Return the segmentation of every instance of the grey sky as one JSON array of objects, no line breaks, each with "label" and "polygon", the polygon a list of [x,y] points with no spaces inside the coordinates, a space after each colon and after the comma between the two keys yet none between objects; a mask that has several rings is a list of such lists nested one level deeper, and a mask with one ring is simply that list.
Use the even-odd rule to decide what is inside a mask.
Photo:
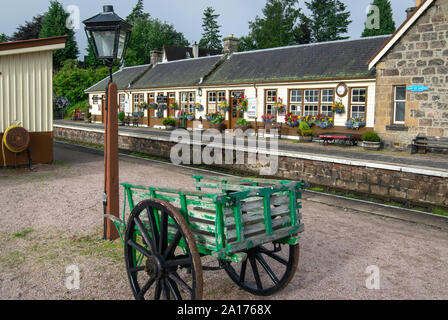
[{"label": "grey sky", "polygon": [[[236,36],[242,36],[248,34],[248,22],[253,20],[257,15],[261,16],[266,0],[144,0],[145,9],[151,16],[174,25],[176,30],[182,32],[190,42],[199,41],[202,33],[202,12],[208,6],[212,6],[220,16],[221,34],[224,36],[232,33]],[[49,0],[14,0],[3,4],[0,14],[0,33],[12,34],[19,25],[23,25],[25,21],[30,21],[32,17],[47,10],[49,5]],[[59,0],[64,6],[75,5],[79,7],[81,21],[100,12],[104,4],[114,4],[115,11],[119,16],[126,18],[138,0]],[[352,22],[349,28],[349,37],[354,38],[359,38],[364,26],[366,15],[366,8],[374,0],[345,0],[351,15]],[[397,27],[406,19],[405,9],[414,5],[416,0],[391,0]],[[87,43],[82,24],[81,29],[75,31],[81,55],[85,54]],[[305,8],[305,0],[300,0],[300,7]]]}]

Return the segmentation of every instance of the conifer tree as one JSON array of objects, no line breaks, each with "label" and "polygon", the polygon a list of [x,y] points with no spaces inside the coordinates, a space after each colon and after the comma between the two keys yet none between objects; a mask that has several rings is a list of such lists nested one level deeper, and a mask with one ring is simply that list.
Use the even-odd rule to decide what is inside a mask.
[{"label": "conifer tree", "polygon": [[311,30],[311,38],[312,42],[319,42],[349,39],[345,36],[342,36],[348,32],[348,27],[351,22],[350,17],[350,12],[346,12],[346,5],[339,0],[313,0],[310,2],[305,2],[307,8],[311,11],[311,15],[309,17],[302,15],[303,21],[308,25]]},{"label": "conifer tree", "polygon": [[68,35],[65,49],[58,50],[53,53],[53,63],[56,70],[59,70],[62,65],[62,62],[68,59],[77,59],[79,52],[74,35],[74,30],[67,28],[66,22],[69,15],[64,9],[61,3],[56,0],[50,1],[50,6],[42,22],[42,26],[39,34],[39,38],[43,38]]},{"label": "conifer tree", "polygon": [[366,20],[365,24],[365,28],[362,34],[362,37],[365,37],[381,35],[385,35],[394,33],[396,29],[395,23],[393,19],[393,14],[390,1],[388,0],[374,0],[371,7]]},{"label": "conifer tree", "polygon": [[219,50],[223,50],[220,32],[220,27],[217,22],[217,20],[220,15],[218,14],[214,14],[215,10],[211,7],[208,7],[204,10],[204,14],[202,27],[203,29],[202,38],[199,43],[199,47],[203,48]]}]

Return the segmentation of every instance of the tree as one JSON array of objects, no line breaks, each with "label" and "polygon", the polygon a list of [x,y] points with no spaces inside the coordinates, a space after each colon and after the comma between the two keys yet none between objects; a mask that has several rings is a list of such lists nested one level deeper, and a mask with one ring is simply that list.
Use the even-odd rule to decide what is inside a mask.
[{"label": "tree", "polygon": [[250,31],[248,36],[244,37],[239,47],[240,50],[263,49],[265,48],[278,47],[297,44],[302,35],[302,31],[298,22],[301,13],[301,9],[297,8],[298,0],[268,0],[263,10],[262,10],[264,17],[256,17],[255,21],[249,23],[249,27]]},{"label": "tree", "polygon": [[58,73],[53,77],[53,86],[55,97],[65,97],[70,102],[70,106],[73,106],[86,100],[88,100],[88,96],[84,91],[85,89],[90,87],[108,76],[110,72],[106,66],[95,69],[90,68],[88,69],[82,69],[78,68],[78,61],[76,60],[67,59],[62,64],[62,66]]},{"label": "tree", "polygon": [[365,28],[362,34],[362,37],[365,37],[381,35],[385,35],[394,33],[396,29],[395,23],[393,19],[393,14],[390,1],[388,0],[374,0],[372,4],[367,15],[367,19],[365,24]]},{"label": "tree", "polygon": [[31,39],[35,39],[39,38],[39,35],[41,31],[42,23],[42,22],[45,17],[44,15],[36,15],[38,16],[33,17],[32,21],[26,21],[24,25],[20,25],[13,34],[10,38],[11,41],[27,40]]},{"label": "tree", "polygon": [[126,21],[131,24],[134,24],[135,21],[139,19],[145,19],[149,18],[149,14],[148,13],[144,13],[144,9],[143,0],[138,0],[136,5],[133,9],[131,13],[127,16]]},{"label": "tree", "polygon": [[0,35],[0,43],[5,42],[9,41],[8,40],[8,36],[7,38],[6,34],[2,33]]},{"label": "tree", "polygon": [[203,29],[202,38],[199,43],[199,47],[203,48],[219,50],[223,50],[220,32],[220,27],[217,22],[217,18],[221,15],[217,14],[214,14],[215,10],[212,7],[208,7],[204,10],[204,14],[202,27]]},{"label": "tree", "polygon": [[150,52],[154,50],[161,50],[164,45],[189,46],[189,43],[183,34],[176,31],[172,25],[162,22],[157,19],[148,18],[146,19],[137,19],[134,24],[126,55],[126,65],[129,66],[145,64],[150,63]]},{"label": "tree", "polygon": [[349,39],[341,35],[348,33],[348,27],[351,22],[350,17],[350,12],[345,12],[346,8],[345,4],[338,0],[313,0],[310,2],[305,2],[306,6],[311,12],[311,16],[309,17],[302,15],[302,20],[310,27],[311,33],[311,38],[312,42],[319,42]]},{"label": "tree", "polygon": [[68,59],[77,59],[79,52],[74,35],[74,31],[66,27],[66,22],[69,15],[64,9],[61,3],[56,0],[50,1],[50,6],[42,22],[42,28],[39,37],[42,38],[67,35],[68,36],[65,49],[55,51],[53,57],[54,69],[59,70],[62,65],[62,62]]}]

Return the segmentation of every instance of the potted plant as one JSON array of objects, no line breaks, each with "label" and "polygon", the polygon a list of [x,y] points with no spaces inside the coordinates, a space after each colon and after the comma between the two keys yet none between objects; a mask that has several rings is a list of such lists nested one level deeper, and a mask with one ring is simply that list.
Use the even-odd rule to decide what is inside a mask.
[{"label": "potted plant", "polygon": [[265,114],[261,116],[266,130],[281,130],[281,123],[278,123],[277,124],[275,115],[271,114]]},{"label": "potted plant", "polygon": [[89,110],[90,109],[86,109],[85,113],[85,117],[84,121],[87,123],[91,123],[91,114]]},{"label": "potted plant", "polygon": [[350,129],[357,130],[366,126],[366,122],[364,118],[352,118],[346,122],[346,128]]},{"label": "potted plant", "polygon": [[315,118],[314,123],[315,125],[320,128],[325,129],[330,128],[334,126],[334,120],[332,117],[323,115],[319,115]]},{"label": "potted plant", "polygon": [[242,118],[241,117],[236,123],[234,127],[235,131],[237,129],[241,129],[243,132],[247,130],[252,127],[251,126],[250,124],[246,119]]},{"label": "potted plant", "polygon": [[314,132],[310,127],[306,121],[301,121],[303,122],[300,122],[298,131],[299,137],[299,141],[304,142],[312,142],[312,137],[313,139]]},{"label": "potted plant", "polygon": [[195,119],[195,114],[193,113],[186,113],[185,116],[187,120],[192,121]]},{"label": "potted plant", "polygon": [[299,116],[294,114],[289,113],[289,114],[285,116],[285,122],[288,126],[293,127],[293,128],[298,126],[300,121],[299,120]]},{"label": "potted plant", "polygon": [[212,129],[216,129],[221,132],[225,129],[225,126],[223,122],[225,119],[225,117],[223,113],[219,112],[215,112],[208,115],[210,115],[209,122],[210,120],[209,128]]},{"label": "potted plant", "polygon": [[379,150],[381,147],[381,139],[378,134],[372,131],[368,131],[370,132],[367,132],[362,135],[363,145],[363,149],[366,150]]},{"label": "potted plant", "polygon": [[123,126],[125,125],[124,121],[125,117],[125,113],[124,111],[120,111],[118,114],[118,120],[120,121],[120,125]]},{"label": "potted plant", "polygon": [[172,118],[166,118],[162,121],[162,125],[164,125],[165,126],[167,130],[173,130],[175,127],[177,123],[176,119]]}]

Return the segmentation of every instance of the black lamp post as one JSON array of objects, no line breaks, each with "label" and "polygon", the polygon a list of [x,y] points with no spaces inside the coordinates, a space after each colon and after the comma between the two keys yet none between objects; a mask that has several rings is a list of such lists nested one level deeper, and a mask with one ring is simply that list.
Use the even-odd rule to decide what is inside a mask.
[{"label": "black lamp post", "polygon": [[113,6],[111,5],[105,5],[102,12],[84,21],[86,34],[88,39],[92,45],[97,59],[104,60],[110,71],[111,77],[112,79],[112,71],[113,61],[120,60],[124,57],[129,39],[132,27],[131,25],[114,13]]},{"label": "black lamp post", "polygon": [[124,57],[132,26],[115,14],[111,5],[107,5],[103,7],[103,12],[91,18],[84,21],[86,34],[93,47],[95,55],[99,59],[104,60],[109,69],[110,75],[110,80],[106,88],[106,112],[105,131],[104,164],[105,168],[103,201],[104,211],[104,239],[115,240],[119,236],[115,226],[109,218],[119,217],[119,177],[118,154],[118,106],[117,99],[118,91],[117,86],[112,79],[112,69],[114,61],[120,60]]}]

